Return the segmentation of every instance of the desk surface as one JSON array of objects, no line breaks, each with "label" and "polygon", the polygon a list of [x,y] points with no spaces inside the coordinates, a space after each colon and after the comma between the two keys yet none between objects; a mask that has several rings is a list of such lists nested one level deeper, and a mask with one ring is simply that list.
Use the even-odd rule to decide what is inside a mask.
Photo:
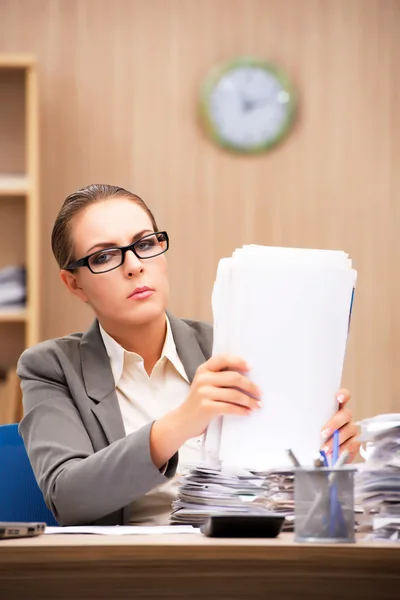
[{"label": "desk surface", "polygon": [[314,555],[321,560],[341,560],[344,555],[359,559],[376,561],[379,557],[392,558],[400,563],[400,544],[381,542],[373,542],[359,541],[354,544],[322,544],[315,543],[299,544],[294,542],[293,534],[283,533],[276,539],[243,539],[209,538],[197,533],[179,534],[147,535],[105,535],[59,534],[43,535],[33,538],[0,540],[0,562],[10,562],[30,557],[34,551],[35,561],[47,560],[51,556],[52,560],[62,560],[73,553],[75,557],[95,558],[103,555],[110,559],[114,556],[120,556],[121,551],[130,556],[191,560],[210,556],[228,559],[243,558],[244,555],[257,559],[302,558],[306,555]]},{"label": "desk surface", "polygon": [[12,595],[1,594],[2,599],[17,597],[29,586],[29,599],[68,599],[136,598],[213,599],[266,598],[270,600],[309,599],[358,598],[383,600],[400,598],[400,545],[384,543],[366,542],[345,545],[295,544],[291,534],[282,534],[276,539],[211,539],[198,534],[126,536],[74,535],[63,534],[0,541],[0,589]]}]

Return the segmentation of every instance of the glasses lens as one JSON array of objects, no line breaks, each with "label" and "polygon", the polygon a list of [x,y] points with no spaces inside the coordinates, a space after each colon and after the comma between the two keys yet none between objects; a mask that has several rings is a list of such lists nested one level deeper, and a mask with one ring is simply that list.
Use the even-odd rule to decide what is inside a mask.
[{"label": "glasses lens", "polygon": [[107,250],[99,252],[90,257],[89,262],[90,267],[94,273],[99,273],[103,272],[119,267],[122,263],[122,254],[121,250],[117,249],[107,249]]},{"label": "glasses lens", "polygon": [[167,250],[167,240],[166,236],[162,233],[155,233],[155,234],[147,236],[136,242],[134,247],[136,252],[140,258],[150,258],[159,255]]}]

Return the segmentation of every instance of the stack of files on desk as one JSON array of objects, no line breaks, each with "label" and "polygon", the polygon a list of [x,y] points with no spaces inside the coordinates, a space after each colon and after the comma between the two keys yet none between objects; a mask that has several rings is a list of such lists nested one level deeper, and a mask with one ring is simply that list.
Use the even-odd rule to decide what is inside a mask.
[{"label": "stack of files on desk", "polygon": [[262,408],[245,417],[227,416],[214,420],[207,430],[204,443],[204,462],[211,466],[225,466],[259,472],[292,467],[286,449],[292,449],[302,465],[311,467],[323,441],[320,431],[337,409],[335,395],[340,388],[353,296],[357,275],[347,254],[339,251],[246,246],[235,251],[232,257],[223,259],[219,262],[212,298],[214,322],[214,341],[213,354],[227,353],[243,357],[251,367],[248,375],[262,391]]},{"label": "stack of files on desk", "polygon": [[373,534],[369,537],[373,539],[380,540],[384,540],[400,542],[400,513],[398,516],[392,515],[386,517],[382,516],[375,516],[373,520]]},{"label": "stack of files on desk", "polygon": [[172,505],[171,523],[198,525],[205,521],[209,514],[222,513],[248,513],[250,506],[252,511],[261,514],[267,512],[267,508],[262,504],[263,492],[261,488],[263,480],[249,473],[240,475],[200,466],[195,466],[181,477],[178,499]]},{"label": "stack of files on desk", "polygon": [[19,308],[24,306],[26,298],[26,273],[24,267],[11,266],[0,269],[0,310],[3,308],[8,308],[12,307]]},{"label": "stack of files on desk", "polygon": [[357,476],[356,483],[356,495],[358,503],[362,506],[365,512],[374,514],[372,521],[373,532],[372,537],[400,541],[400,414],[393,414],[389,415],[379,415],[362,423],[362,429],[368,432],[363,434],[363,441],[368,442],[369,446],[367,459]]},{"label": "stack of files on desk", "polygon": [[181,479],[179,494],[172,508],[171,523],[199,526],[205,521],[209,515],[218,513],[253,514],[265,515],[272,514],[279,514],[286,517],[284,529],[290,530],[292,526],[294,509],[293,494],[293,474],[289,472],[257,473],[244,472],[236,473],[208,468],[203,466],[192,467]]},{"label": "stack of files on desk", "polygon": [[277,469],[264,474],[264,479],[263,488],[265,488],[266,505],[271,512],[282,514],[285,518],[284,530],[291,530],[294,520],[294,472],[287,470],[281,470]]}]

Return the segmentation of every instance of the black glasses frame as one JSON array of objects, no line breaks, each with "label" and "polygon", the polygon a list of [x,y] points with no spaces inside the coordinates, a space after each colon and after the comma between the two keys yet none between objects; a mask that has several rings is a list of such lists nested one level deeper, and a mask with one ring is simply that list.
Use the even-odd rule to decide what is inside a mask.
[{"label": "black glasses frame", "polygon": [[[120,267],[125,262],[125,256],[128,251],[132,251],[136,257],[142,260],[150,259],[165,253],[169,248],[169,238],[166,231],[161,231],[159,232],[154,232],[145,236],[126,246],[118,247],[118,246],[106,248],[94,252],[82,258],[72,262],[65,266],[63,270],[69,270],[71,271],[81,267],[86,267],[94,274],[100,274],[105,273]],[[112,250],[121,250],[121,263],[117,266],[111,268],[104,271],[93,271],[89,263],[89,259],[96,254],[108,252]],[[162,236],[163,239],[158,241],[166,241],[166,248],[154,255],[146,257],[140,256],[136,250],[136,246],[148,238],[155,236]]]}]

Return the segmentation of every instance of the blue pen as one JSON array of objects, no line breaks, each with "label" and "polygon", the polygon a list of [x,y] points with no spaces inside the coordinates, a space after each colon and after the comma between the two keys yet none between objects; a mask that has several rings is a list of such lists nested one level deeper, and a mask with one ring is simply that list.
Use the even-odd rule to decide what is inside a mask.
[{"label": "blue pen", "polygon": [[[332,484],[330,492],[330,512],[329,533],[331,537],[334,537],[338,524],[338,515],[342,523],[340,524],[344,525],[343,517],[340,504],[339,504],[337,496],[337,488],[336,484]],[[335,467],[336,464],[339,458],[340,451],[339,436],[339,431],[337,428],[333,434],[333,441],[332,452],[331,467]],[[348,324],[348,333],[349,335],[350,328],[355,288],[353,287],[350,304]],[[343,406],[339,403],[338,411]]]},{"label": "blue pen", "polygon": [[[334,537],[337,526],[338,510],[337,487],[336,484],[331,485],[330,500],[330,533],[331,537]],[[339,431],[338,429],[334,431],[333,438],[332,458],[331,463],[331,467],[335,467],[336,464],[339,457]]]},{"label": "blue pen", "polygon": [[334,467],[339,457],[339,430],[335,430],[333,436],[333,440],[332,457],[331,466]]},{"label": "blue pen", "polygon": [[328,460],[326,454],[324,450],[320,450],[320,456],[323,462],[324,467],[328,467],[329,465]]}]

